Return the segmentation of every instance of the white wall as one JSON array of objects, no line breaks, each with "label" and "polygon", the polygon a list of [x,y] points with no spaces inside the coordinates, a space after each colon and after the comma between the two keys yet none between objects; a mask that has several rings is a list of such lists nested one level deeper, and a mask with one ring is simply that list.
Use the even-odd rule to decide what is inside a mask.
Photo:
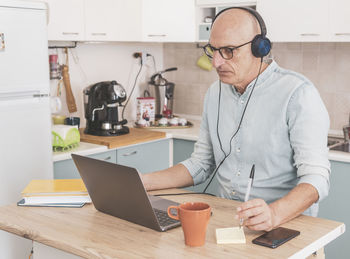
[{"label": "white wall", "polygon": [[[62,111],[59,114],[67,116],[77,116],[81,118],[81,126],[85,126],[83,99],[83,89],[91,84],[103,81],[108,81],[115,80],[122,85],[126,89],[128,96],[134,83],[135,77],[140,67],[140,60],[133,58],[132,54],[137,51],[145,51],[153,55],[155,58],[157,70],[163,69],[163,45],[159,43],[78,43],[77,48],[69,49],[69,70],[72,88],[77,105],[78,112],[69,114],[66,104],[65,95],[65,90],[63,84],[61,90]],[[140,96],[150,77],[154,72],[153,59],[148,57],[139,77],[138,83],[125,111],[125,118],[129,120],[135,120],[136,116],[136,97]],[[63,49],[50,49],[48,53],[53,54],[59,53],[59,64],[65,63],[65,57]],[[57,88],[58,80],[51,80],[51,96],[57,96]],[[56,45],[56,42],[50,42],[50,46]]]}]

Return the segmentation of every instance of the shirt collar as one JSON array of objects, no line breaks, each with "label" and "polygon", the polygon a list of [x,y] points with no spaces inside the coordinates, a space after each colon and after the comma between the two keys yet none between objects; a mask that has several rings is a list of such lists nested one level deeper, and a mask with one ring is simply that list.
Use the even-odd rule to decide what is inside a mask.
[{"label": "shirt collar", "polygon": [[257,87],[265,82],[276,69],[278,66],[278,65],[273,59],[272,61],[262,73],[261,72],[259,76],[260,77],[256,78],[249,83],[246,89],[243,94],[240,94],[233,85],[231,85],[232,89],[235,94],[239,96],[247,94],[253,86],[256,80],[257,79],[259,79],[258,80],[255,87]]}]

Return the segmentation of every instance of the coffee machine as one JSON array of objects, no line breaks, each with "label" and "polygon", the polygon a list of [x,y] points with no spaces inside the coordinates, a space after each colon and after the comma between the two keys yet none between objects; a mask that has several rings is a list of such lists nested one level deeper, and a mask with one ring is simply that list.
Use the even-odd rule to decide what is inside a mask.
[{"label": "coffee machine", "polygon": [[173,104],[174,92],[175,84],[165,79],[162,75],[163,73],[177,70],[177,67],[173,67],[167,69],[163,71],[158,72],[151,76],[149,84],[151,89],[152,94],[155,98],[156,103],[156,107],[155,111],[156,111],[155,117],[158,119],[164,116],[169,118],[173,117]]},{"label": "coffee machine", "polygon": [[127,124],[127,120],[121,118],[119,114],[119,109],[125,107],[121,105],[126,99],[126,91],[122,86],[115,81],[106,81],[104,82],[100,82],[89,86],[84,89],[84,103],[86,123],[86,128],[84,133],[93,135],[104,136],[115,136],[129,133],[129,128],[123,125]]}]

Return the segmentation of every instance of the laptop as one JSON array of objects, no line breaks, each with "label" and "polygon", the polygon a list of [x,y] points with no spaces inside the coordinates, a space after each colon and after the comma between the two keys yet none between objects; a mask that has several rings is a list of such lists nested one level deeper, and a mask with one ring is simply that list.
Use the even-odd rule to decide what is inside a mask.
[{"label": "laptop", "polygon": [[164,231],[181,225],[180,221],[169,218],[167,214],[167,208],[171,205],[180,205],[178,203],[165,199],[147,194],[142,182],[139,172],[134,168],[91,158],[78,155],[72,153],[72,157],[96,209],[102,212],[158,231]]}]

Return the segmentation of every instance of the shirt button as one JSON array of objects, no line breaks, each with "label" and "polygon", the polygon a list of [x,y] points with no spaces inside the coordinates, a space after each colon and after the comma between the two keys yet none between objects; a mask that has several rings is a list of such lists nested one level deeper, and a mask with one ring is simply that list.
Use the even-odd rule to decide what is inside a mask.
[{"label": "shirt button", "polygon": [[238,171],[236,175],[239,176],[240,176],[240,171]]},{"label": "shirt button", "polygon": [[237,148],[236,151],[238,154],[240,152],[240,148]]},{"label": "shirt button", "polygon": [[240,103],[243,104],[244,104],[244,100],[240,100]]}]

